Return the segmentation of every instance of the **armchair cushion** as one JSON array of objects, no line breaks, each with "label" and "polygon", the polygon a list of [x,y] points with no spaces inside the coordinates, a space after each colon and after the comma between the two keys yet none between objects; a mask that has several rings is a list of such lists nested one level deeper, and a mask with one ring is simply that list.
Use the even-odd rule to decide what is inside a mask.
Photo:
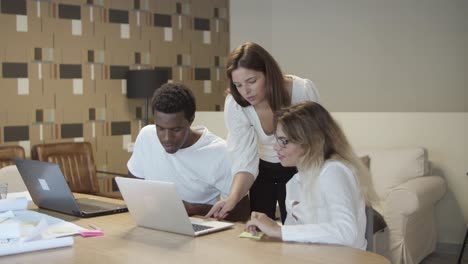
[{"label": "armchair cushion", "polygon": [[418,147],[414,147],[410,148],[386,149],[372,151],[365,151],[358,153],[362,155],[368,155],[370,158],[370,169],[374,186],[375,189],[380,198],[384,199],[393,188],[402,184],[413,178],[422,176],[428,173],[428,169],[427,154],[424,148]]},{"label": "armchair cushion", "polygon": [[444,180],[438,176],[426,176],[424,177],[418,177],[410,180],[393,189],[387,196],[384,202],[386,208],[392,208],[393,212],[398,212],[404,215],[408,216],[419,210],[430,206],[434,206],[435,203],[440,200],[445,193],[446,187]]}]

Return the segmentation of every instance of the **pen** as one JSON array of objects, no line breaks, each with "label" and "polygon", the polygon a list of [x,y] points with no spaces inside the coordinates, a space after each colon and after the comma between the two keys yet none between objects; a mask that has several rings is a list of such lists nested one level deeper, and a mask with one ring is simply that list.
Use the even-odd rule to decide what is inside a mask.
[{"label": "pen", "polygon": [[87,225],[93,229],[97,230],[101,230],[101,228],[93,224],[90,223]]}]

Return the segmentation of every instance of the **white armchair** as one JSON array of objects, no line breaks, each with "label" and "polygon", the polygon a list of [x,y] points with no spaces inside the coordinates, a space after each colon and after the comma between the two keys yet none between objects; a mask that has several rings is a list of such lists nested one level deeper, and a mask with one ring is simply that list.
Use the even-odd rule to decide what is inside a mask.
[{"label": "white armchair", "polygon": [[10,165],[0,169],[0,182],[3,182],[8,184],[8,193],[15,192],[20,192],[27,191],[27,187],[26,187],[20,174],[16,166],[17,165]]},{"label": "white armchair", "polygon": [[376,252],[390,258],[391,262],[395,264],[403,263],[408,264],[418,263],[425,257],[435,250],[437,236],[436,232],[434,214],[434,205],[442,198],[446,190],[444,179],[439,176],[430,176],[429,164],[425,149],[418,147],[406,148],[378,150],[359,152],[360,155],[368,155],[370,159],[370,169],[373,179],[373,183],[381,202],[374,207],[385,219],[388,229],[386,234],[378,235],[374,238]]}]

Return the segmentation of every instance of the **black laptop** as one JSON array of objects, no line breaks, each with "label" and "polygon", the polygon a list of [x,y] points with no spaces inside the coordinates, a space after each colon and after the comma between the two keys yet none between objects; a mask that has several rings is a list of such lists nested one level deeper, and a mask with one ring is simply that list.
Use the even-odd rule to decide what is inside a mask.
[{"label": "black laptop", "polygon": [[105,202],[94,199],[86,198],[75,199],[58,165],[54,163],[43,162],[34,160],[22,159],[16,159],[16,165],[27,188],[35,204],[40,208],[59,212],[84,218],[112,214],[126,212],[128,211],[127,207],[121,204]]}]

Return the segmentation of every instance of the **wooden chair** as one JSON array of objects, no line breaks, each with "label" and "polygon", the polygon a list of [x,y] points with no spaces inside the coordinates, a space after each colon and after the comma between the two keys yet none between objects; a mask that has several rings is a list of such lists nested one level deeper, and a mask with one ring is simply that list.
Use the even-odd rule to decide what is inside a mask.
[{"label": "wooden chair", "polygon": [[102,192],[99,187],[99,183],[93,154],[92,145],[88,142],[68,142],[66,143],[52,143],[35,145],[31,151],[31,155],[32,159],[48,162],[57,163],[61,170],[72,192],[76,192],[122,199],[121,193],[111,192]]},{"label": "wooden chair", "polygon": [[15,165],[15,158],[19,158],[24,159],[25,157],[25,152],[22,146],[0,146],[0,168],[12,165]]}]

